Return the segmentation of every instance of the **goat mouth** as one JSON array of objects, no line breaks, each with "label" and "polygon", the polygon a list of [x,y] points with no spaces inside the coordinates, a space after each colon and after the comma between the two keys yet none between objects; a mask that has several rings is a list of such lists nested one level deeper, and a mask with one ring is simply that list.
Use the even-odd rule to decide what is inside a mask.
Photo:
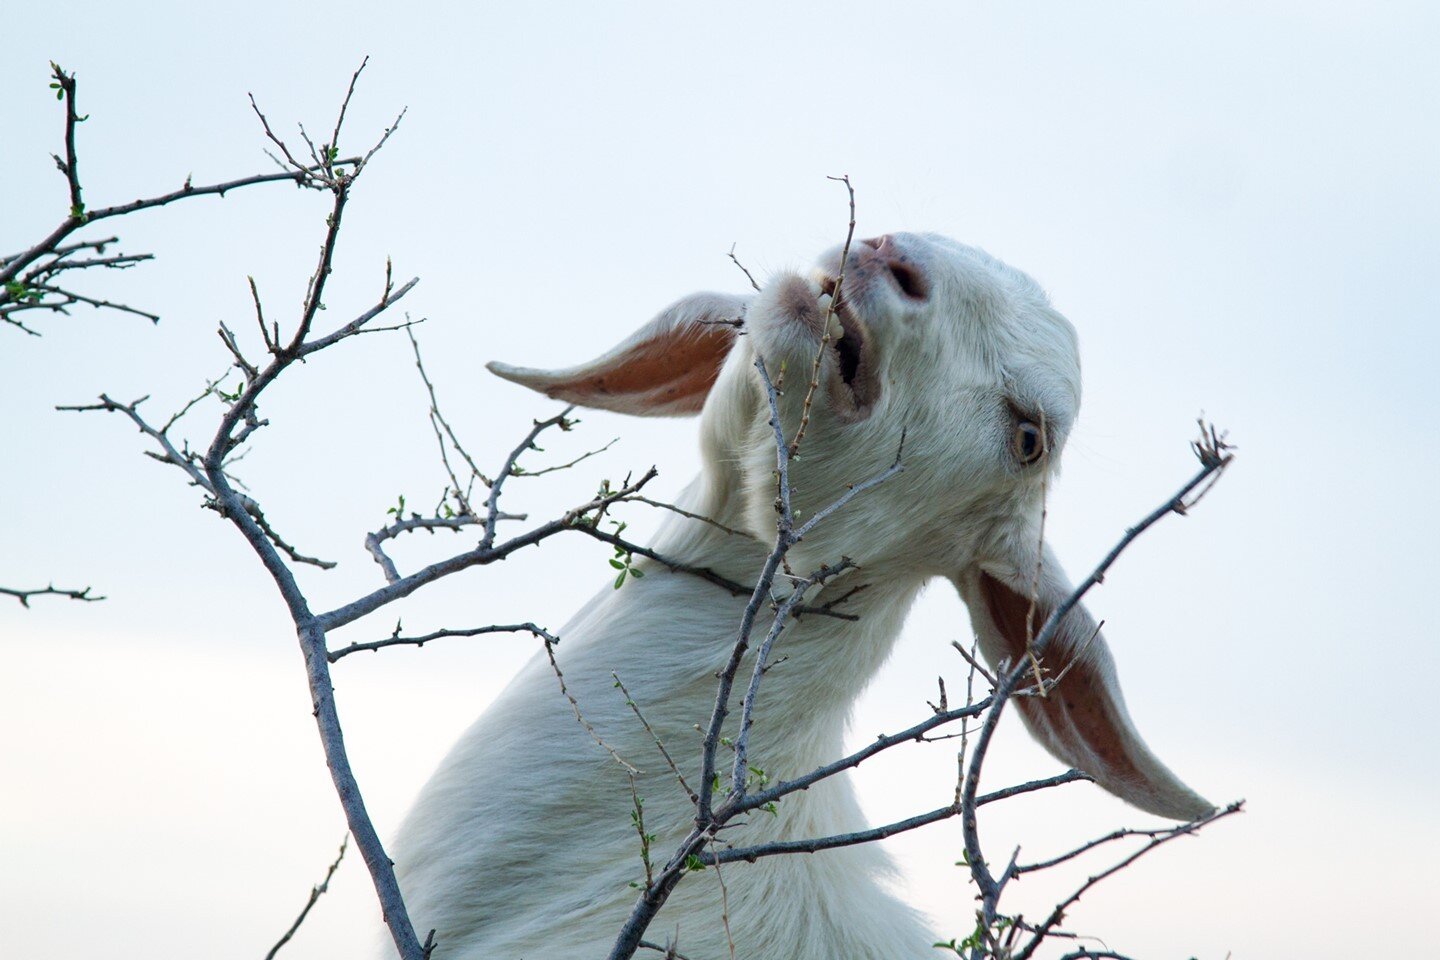
[{"label": "goat mouth", "polygon": [[837,292],[837,281],[827,275],[819,280],[822,317],[830,317],[839,326],[831,325],[833,338],[827,348],[833,361],[828,374],[831,406],[842,419],[852,422],[868,417],[878,395],[878,382],[873,369],[873,341],[867,326],[845,297],[843,288]]}]

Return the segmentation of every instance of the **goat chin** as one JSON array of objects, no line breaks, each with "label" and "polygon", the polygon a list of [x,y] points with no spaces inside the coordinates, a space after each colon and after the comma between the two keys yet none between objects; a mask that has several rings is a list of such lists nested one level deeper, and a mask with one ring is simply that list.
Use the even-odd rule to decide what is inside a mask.
[{"label": "goat chin", "polygon": [[[786,437],[807,425],[801,456],[790,464],[796,507],[806,517],[893,463],[903,440],[904,471],[826,519],[787,558],[798,573],[850,556],[862,566],[826,588],[832,597],[863,581],[843,609],[857,621],[808,614],[787,624],[757,704],[748,760],[768,780],[793,779],[843,755],[843,733],[853,702],[887,658],[918,590],[932,577],[948,577],[961,593],[987,658],[1012,662],[1027,649],[1029,626],[1064,601],[1070,582],[1040,537],[1044,492],[1079,410],[1080,378],[1076,333],[1032,279],[979,251],[933,235],[895,234],[822,255],[810,277],[782,273],[752,298],[706,293],[680,299],[596,361],[555,371],[491,364],[496,374],[558,399],[636,415],[701,415],[702,472],[679,505],[738,532],[673,516],[654,545],[663,556],[753,584],[775,533],[775,432],[757,361],[790,382],[777,401]],[[633,905],[646,872],[632,813],[640,797],[653,857],[660,866],[694,824],[694,806],[613,682],[618,674],[692,787],[700,782],[700,734],[715,706],[717,673],[730,654],[746,601],[706,581],[641,561],[644,577],[601,590],[563,629],[556,653],[569,688],[599,738],[642,772],[631,776],[578,725],[543,654],[534,658],[450,751],[405,820],[391,850],[416,930],[436,930],[436,960],[606,956]],[[870,960],[933,957],[932,938],[918,915],[885,889],[888,861],[874,844],[732,865],[685,877],[655,922],[690,957],[745,960]],[[1211,808],[1152,755],[1128,718],[1111,652],[1087,611],[1077,606],[1064,621],[1044,665],[1054,675],[1075,666],[1058,695],[1016,709],[1043,747],[1125,801],[1161,816],[1188,819]],[[848,833],[866,826],[849,782],[837,775],[726,828],[723,841],[738,845]],[[814,369],[814,406],[803,402]]]}]

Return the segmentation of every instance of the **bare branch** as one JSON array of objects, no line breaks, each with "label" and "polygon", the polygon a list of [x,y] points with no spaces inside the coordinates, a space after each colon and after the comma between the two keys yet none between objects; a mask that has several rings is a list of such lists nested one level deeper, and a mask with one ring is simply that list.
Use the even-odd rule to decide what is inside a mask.
[{"label": "bare branch", "polygon": [[[1007,665],[993,695],[993,704],[981,727],[963,784],[961,802],[966,811],[961,823],[966,856],[974,880],[981,894],[983,927],[987,930],[992,927],[997,916],[997,906],[1003,883],[994,877],[987,866],[980,845],[974,808],[980,772],[995,729],[1007,701],[1016,692],[1027,672],[1029,660],[1016,664]],[[1101,582],[1111,566],[1132,542],[1169,513],[1184,513],[1185,498],[1232,462],[1228,456],[1210,455],[1205,451],[1197,451],[1202,468],[1177,492],[1130,529],[1082,582],[1051,612],[1035,637],[1029,649],[1037,659],[1043,657],[1061,622],[1093,586]]]},{"label": "bare branch", "polygon": [[663,954],[665,960],[691,960],[684,955],[678,952],[675,948],[673,941],[670,945],[664,946],[648,941],[642,940],[637,945],[638,948],[654,951]]},{"label": "bare branch", "polygon": [[533,546],[559,533],[573,531],[594,535],[587,524],[582,521],[620,499],[639,490],[657,475],[652,469],[638,480],[608,494],[598,496],[560,517],[491,547],[481,546],[430,565],[352,602],[316,617],[317,624],[327,630],[338,628],[411,593],[429,583],[472,566],[485,565],[502,560],[524,547]]},{"label": "bare branch", "polygon": [[715,519],[688,511],[668,502],[652,500],[642,496],[626,497],[622,502],[636,502],[674,513],[678,515],[704,523],[731,535],[736,535],[756,539],[753,535],[745,531],[732,528],[721,523]]},{"label": "bare branch", "polygon": [[28,608],[32,597],[53,595],[84,602],[94,602],[107,599],[103,596],[92,596],[90,591],[94,588],[88,587],[78,590],[57,588],[52,584],[44,588],[25,590],[0,586],[0,595],[11,596],[16,598],[22,606]]},{"label": "bare branch", "polygon": [[66,74],[57,64],[51,62],[52,76],[66,107],[64,140],[66,156],[64,160],[54,156],[57,167],[66,178],[69,192],[71,218],[83,223],[86,219],[81,186],[78,176],[78,163],[75,140],[76,127],[84,118],[78,117],[76,109],[76,83],[73,74]]},{"label": "bare branch", "polygon": [[762,289],[751,273],[740,261],[734,252],[736,246],[733,242],[728,254],[729,259],[743,272],[753,289],[758,292]]},{"label": "bare branch", "polygon": [[800,601],[810,587],[820,584],[855,566],[848,558],[844,558],[835,566],[823,566],[809,577],[794,584],[792,592],[777,608],[771,626],[757,652],[750,682],[742,702],[739,732],[734,741],[734,758],[729,799],[738,801],[744,797],[748,778],[748,742],[753,723],[753,714],[761,683],[769,666],[773,647],[784,628],[790,612]]},{"label": "bare branch", "polygon": [[348,834],[343,840],[336,858],[330,865],[323,880],[312,889],[307,902],[297,918],[265,956],[265,960],[272,960],[280,950],[291,940],[321,896],[328,891],[328,885],[344,857],[350,838]]},{"label": "bare branch", "polygon": [[1222,809],[1217,809],[1199,818],[1165,831],[1127,857],[1105,870],[1088,878],[1077,890],[1055,907],[1045,922],[1039,925],[1025,947],[1015,956],[1015,960],[1028,960],[1053,928],[1063,919],[1064,912],[1094,886],[1160,846],[1180,836],[1189,836],[1211,823],[1241,811],[1245,802],[1241,800],[1232,803]]},{"label": "bare branch", "polygon": [[532,429],[525,438],[508,456],[490,487],[490,494],[486,502],[486,513],[485,532],[481,542],[482,547],[487,548],[494,542],[495,526],[500,514],[498,504],[504,483],[515,471],[519,457],[529,451],[539,449],[534,442],[544,431],[552,427],[558,427],[567,433],[572,427],[574,422],[568,418],[574,408],[569,405],[557,415],[543,421],[534,421]]},{"label": "bare branch", "polygon": [[859,483],[849,486],[843,495],[811,516],[808,521],[793,532],[794,542],[799,542],[819,523],[847,505],[857,496],[893,478],[905,469],[901,460],[906,434],[902,431],[895,458],[891,465],[879,474]]},{"label": "bare branch", "polygon": [[998,680],[974,657],[973,652],[965,650],[963,646],[957,641],[952,641],[952,645],[966,661],[974,671],[979,672],[991,686],[992,690],[998,686]]},{"label": "bare branch", "polygon": [[832,340],[831,320],[843,302],[843,286],[850,248],[853,240],[856,223],[854,189],[847,175],[826,178],[844,183],[849,199],[849,219],[846,237],[842,249],[839,269],[833,287],[826,291],[830,295],[821,324],[822,336],[812,366],[811,372],[802,406],[801,422],[789,448],[789,456],[794,457],[797,453],[808,426],[815,392],[819,384],[819,372],[825,352]]},{"label": "bare branch", "polygon": [[644,717],[637,703],[616,672],[611,671],[616,685],[621,690],[626,699],[626,703],[651,737],[666,763],[691,801],[698,801],[698,796],[690,787],[659,736]]},{"label": "bare branch", "polygon": [[443,629],[419,636],[405,637],[400,635],[401,626],[398,622],[391,636],[380,640],[354,643],[342,648],[327,653],[328,661],[333,663],[350,654],[365,651],[374,651],[393,646],[412,646],[421,647],[434,640],[451,637],[469,637],[499,633],[514,633],[527,632],[547,643],[558,643],[560,639],[532,622],[516,624],[494,624],[476,628],[458,629]]},{"label": "bare branch", "polygon": [[864,747],[792,780],[780,781],[771,788],[749,795],[740,806],[740,812],[753,810],[795,792],[807,789],[814,784],[856,767],[877,754],[907,742],[918,741],[931,730],[965,718],[980,716],[991,706],[991,698],[985,698],[977,702],[936,714],[896,734],[879,736]]},{"label": "bare branch", "polygon": [[338,155],[338,148],[340,135],[346,112],[353,96],[358,79],[368,63],[368,54],[353,73],[339,111],[331,139],[325,146],[325,155],[322,159],[327,173],[334,174],[333,157]]},{"label": "bare branch", "polygon": [[[436,438],[443,464],[450,479],[463,514],[472,514],[469,498],[473,483],[476,478],[487,487],[491,485],[474,460],[459,441],[454,431],[440,410],[435,389],[425,369],[417,338],[407,328],[407,333],[415,356],[416,366],[429,398],[429,419]],[[471,478],[463,487],[450,463],[446,448],[446,439],[471,470]]]},{"label": "bare branch", "polygon": [[538,470],[528,470],[517,467],[513,474],[514,476],[535,477],[568,469],[583,461],[606,451],[620,439],[616,437],[600,447],[586,452],[568,462],[543,468]]},{"label": "bare branch", "polygon": [[[562,694],[571,706],[576,719],[596,743],[632,776],[642,772],[623,758],[604,740],[584,716],[576,699],[569,690],[554,653],[556,640],[547,637],[543,639],[545,650],[553,672],[557,679]],[[639,826],[643,833],[643,821]]]}]

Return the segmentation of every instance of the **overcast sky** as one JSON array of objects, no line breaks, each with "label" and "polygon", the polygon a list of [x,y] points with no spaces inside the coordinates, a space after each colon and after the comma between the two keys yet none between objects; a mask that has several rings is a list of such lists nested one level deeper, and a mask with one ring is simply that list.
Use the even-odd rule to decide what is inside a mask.
[{"label": "overcast sky", "polygon": [[[403,106],[410,113],[355,192],[325,318],[340,322],[376,297],[386,257],[422,283],[407,302],[453,423],[492,464],[550,405],[484,373],[486,359],[555,366],[590,358],[683,292],[746,286],[725,255],[731,245],[757,275],[804,264],[845,236],[844,173],[855,182],[861,233],[934,230],[984,248],[1035,276],[1080,331],[1087,399],[1050,507],[1051,542],[1075,575],[1193,470],[1186,444],[1200,410],[1231,431],[1241,459],[1193,517],[1169,520],[1125,557],[1096,597],[1137,724],[1166,763],[1213,801],[1248,798],[1248,812],[1158,853],[1086,898],[1070,923],[1137,957],[1411,956],[1440,890],[1436,575],[1440,316],[1440,16],[1432,4],[867,4],[416,4],[302,5],[258,0],[238,8],[165,3],[26,5],[5,12],[0,248],[28,247],[63,218],[68,200],[48,153],[60,149],[60,108],[46,84],[49,58],[79,74],[82,178],[92,207],[267,169],[249,91],[278,126],[327,130],[351,70],[370,54],[341,150],[363,148]],[[163,314],[162,324],[92,312],[36,321],[43,339],[0,328],[0,585],[92,584],[107,601],[0,606],[0,955],[19,958],[260,957],[295,915],[345,831],[320,755],[293,630],[253,555],[119,419],[54,413],[104,391],[169,412],[226,367],[216,323],[250,324],[246,275],[254,275],[274,317],[293,316],[323,231],[324,199],[273,186],[115,222],[128,252],[155,251],[157,261],[89,289]],[[304,580],[323,608],[380,582],[360,543],[400,493],[427,504],[444,483],[405,341],[377,335],[353,342],[274,389],[265,430],[242,473],[287,537],[341,566]],[[502,639],[397,650],[336,665],[339,702],[355,764],[381,832],[387,835],[442,752],[534,650],[524,639]],[[435,587],[400,610],[412,630],[528,619],[558,627],[607,577],[605,548],[569,541]],[[516,507],[544,517],[589,495],[598,479],[657,464],[661,492],[674,494],[698,468],[692,421],[636,422],[594,413],[555,456],[622,438],[604,457],[514,491]],[[936,586],[918,604],[898,651],[856,710],[857,742],[923,717],[936,675],[964,676],[948,642],[970,633],[954,591]],[[988,844],[1040,856],[1144,818],[1093,788],[1075,787],[986,816]],[[956,827],[942,826],[891,841],[905,891],[946,939],[973,924]],[[855,779],[876,821],[939,806],[951,790],[954,756],[941,744],[868,763]],[[353,856],[285,956],[363,956],[379,930],[369,879]],[[1054,773],[1055,763],[1011,728],[987,770],[996,783]],[[1033,916],[1084,876],[1025,880],[1012,905]],[[338,635],[345,643],[390,632],[390,613]],[[448,545],[426,540],[401,552],[411,564]],[[192,436],[208,436],[218,408],[197,411]]]}]

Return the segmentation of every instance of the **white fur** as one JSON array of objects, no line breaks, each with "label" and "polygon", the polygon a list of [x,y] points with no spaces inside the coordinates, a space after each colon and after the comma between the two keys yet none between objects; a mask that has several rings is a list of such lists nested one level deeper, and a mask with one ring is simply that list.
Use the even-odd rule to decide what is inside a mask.
[{"label": "white fur", "polygon": [[[832,351],[792,479],[801,519],[891,463],[905,430],[904,472],[828,520],[790,554],[797,573],[849,555],[861,565],[820,599],[860,582],[871,585],[845,606],[858,623],[809,615],[788,625],[775,653],[789,659],[765,678],[752,735],[751,761],[773,779],[792,777],[841,756],[850,707],[887,657],[918,589],[932,577],[987,568],[1014,578],[1035,565],[1042,473],[1053,468],[1079,405],[1080,376],[1074,331],[1031,279],[978,251],[932,235],[898,235],[855,246],[844,284],[846,298],[865,326],[867,361],[879,394],[861,415],[848,408]],[[437,930],[436,960],[504,960],[605,957],[637,895],[629,883],[643,878],[626,774],[576,723],[543,656],[536,656],[454,746],[404,822],[391,849],[415,927]],[[715,703],[715,676],[729,652],[745,601],[706,582],[644,562],[645,578],[605,587],[562,630],[557,653],[571,689],[592,725],[620,754],[644,770],[639,789],[660,864],[691,825],[694,810],[612,682],[617,671],[694,785],[699,780],[699,733]],[[774,537],[774,448],[762,389],[752,365],[758,350],[774,376],[785,366],[784,419],[793,435],[817,340],[803,301],[817,299],[820,279],[838,273],[839,253],[831,251],[810,279],[781,275],[749,303],[745,326],[710,393],[699,425],[705,466],[679,505],[754,535],[736,536],[677,516],[653,544],[664,555],[752,583]],[[736,955],[741,960],[933,959],[932,938],[919,917],[881,886],[888,860],[874,845],[725,866]],[[827,835],[865,827],[851,785],[842,775],[795,795],[723,835],[732,844]],[[662,941],[678,928],[680,952],[704,960],[729,956],[714,868],[684,879],[648,935]],[[1040,466],[1019,465],[1010,447],[1013,403],[1043,413],[1052,432],[1051,453]],[[924,297],[906,296],[888,268],[898,262],[926,281]]]}]

